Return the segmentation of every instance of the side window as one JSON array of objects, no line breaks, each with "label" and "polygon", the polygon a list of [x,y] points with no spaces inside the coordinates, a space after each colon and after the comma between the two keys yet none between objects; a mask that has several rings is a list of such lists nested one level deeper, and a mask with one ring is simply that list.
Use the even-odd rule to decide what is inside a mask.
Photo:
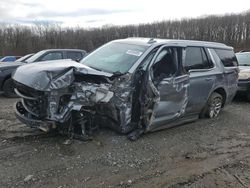
[{"label": "side window", "polygon": [[203,48],[199,47],[187,47],[186,50],[186,56],[185,60],[184,65],[185,70],[188,71],[194,69],[208,69],[212,67]]},{"label": "side window", "polygon": [[167,47],[161,50],[159,54],[158,54],[152,67],[152,69],[153,77],[154,81],[160,81],[165,78],[173,76],[177,71],[177,49],[175,48]]},{"label": "side window", "polygon": [[50,53],[49,53],[42,57],[39,61],[45,61],[54,60],[63,59],[63,56],[61,52],[52,52]]},{"label": "side window", "polygon": [[67,58],[70,59],[77,61],[75,60],[81,60],[83,57],[82,53],[80,52],[68,51],[67,54]]},{"label": "side window", "polygon": [[216,53],[219,57],[222,63],[225,67],[233,67],[238,65],[236,57],[233,51],[231,50],[218,49],[214,49]]},{"label": "side window", "polygon": [[221,61],[219,57],[215,51],[214,49],[208,49],[212,56],[214,61],[215,61],[216,64],[221,63]]},{"label": "side window", "polygon": [[204,69],[206,69],[213,68],[214,66],[213,62],[210,60],[205,52],[204,48],[201,49],[202,53],[202,57],[203,59]]}]

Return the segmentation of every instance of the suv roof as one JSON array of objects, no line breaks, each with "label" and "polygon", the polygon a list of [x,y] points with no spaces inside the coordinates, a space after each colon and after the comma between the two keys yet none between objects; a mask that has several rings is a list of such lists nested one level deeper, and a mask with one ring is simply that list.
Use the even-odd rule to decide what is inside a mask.
[{"label": "suv roof", "polygon": [[149,38],[137,38],[133,37],[131,38],[116,40],[118,42],[124,42],[132,44],[143,45],[147,46],[158,45],[168,44],[170,43],[182,46],[201,46],[214,48],[233,49],[233,47],[229,46],[226,45],[222,43],[212,42],[203,41],[189,40],[168,39]]}]

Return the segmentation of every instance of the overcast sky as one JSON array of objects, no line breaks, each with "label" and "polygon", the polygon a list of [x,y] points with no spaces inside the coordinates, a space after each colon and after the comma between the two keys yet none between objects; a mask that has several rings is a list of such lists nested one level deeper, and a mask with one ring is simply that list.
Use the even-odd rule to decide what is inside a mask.
[{"label": "overcast sky", "polygon": [[107,25],[111,24],[116,25],[146,23],[154,21],[171,20],[176,19],[197,17],[214,14],[219,15],[223,14],[238,13],[250,10],[250,0],[239,0],[235,1],[223,0],[209,0],[205,1],[199,0],[149,0],[151,1],[141,0],[0,0],[0,22],[5,22],[25,24],[36,22],[40,23],[47,22],[62,24],[64,26],[98,27],[103,25]]}]

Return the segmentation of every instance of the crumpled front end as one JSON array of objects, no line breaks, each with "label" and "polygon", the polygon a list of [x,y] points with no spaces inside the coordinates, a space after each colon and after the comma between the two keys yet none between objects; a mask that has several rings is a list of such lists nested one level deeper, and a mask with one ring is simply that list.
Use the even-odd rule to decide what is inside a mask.
[{"label": "crumpled front end", "polygon": [[[131,80],[131,76],[130,74],[114,77],[110,77],[107,75],[90,74],[75,67],[60,70],[58,76],[53,72],[54,76],[50,77],[49,81],[41,81],[42,85],[39,85],[38,79],[34,79],[36,83],[30,81],[30,85],[21,83],[17,76],[14,76],[19,72],[17,71],[13,77],[16,84],[16,92],[22,99],[16,103],[15,110],[15,114],[20,121],[31,127],[35,127],[47,131],[57,128],[61,133],[85,140],[90,138],[94,130],[98,129],[100,127],[108,127],[121,133],[127,133],[134,129],[135,129],[135,124],[131,123],[132,105],[132,98],[134,91]],[[49,78],[50,72],[47,76],[45,71],[43,74]]]}]

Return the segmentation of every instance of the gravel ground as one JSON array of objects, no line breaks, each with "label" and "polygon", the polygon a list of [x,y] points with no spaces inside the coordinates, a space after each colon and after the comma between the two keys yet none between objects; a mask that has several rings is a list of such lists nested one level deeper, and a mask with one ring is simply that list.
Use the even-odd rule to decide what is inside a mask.
[{"label": "gravel ground", "polygon": [[94,136],[94,140],[89,142],[74,141],[71,145],[63,145],[67,138],[59,135],[43,133],[26,127],[15,119],[13,112],[13,104],[16,99],[7,99],[0,96],[0,187],[44,187],[48,188],[81,187],[147,187],[169,187],[173,188],[184,187],[220,187],[245,188],[250,186],[250,106],[248,102],[238,100],[225,108],[217,119],[204,119],[185,125],[145,135],[135,142],[129,141],[126,136],[120,135],[108,130],[101,130]]}]

